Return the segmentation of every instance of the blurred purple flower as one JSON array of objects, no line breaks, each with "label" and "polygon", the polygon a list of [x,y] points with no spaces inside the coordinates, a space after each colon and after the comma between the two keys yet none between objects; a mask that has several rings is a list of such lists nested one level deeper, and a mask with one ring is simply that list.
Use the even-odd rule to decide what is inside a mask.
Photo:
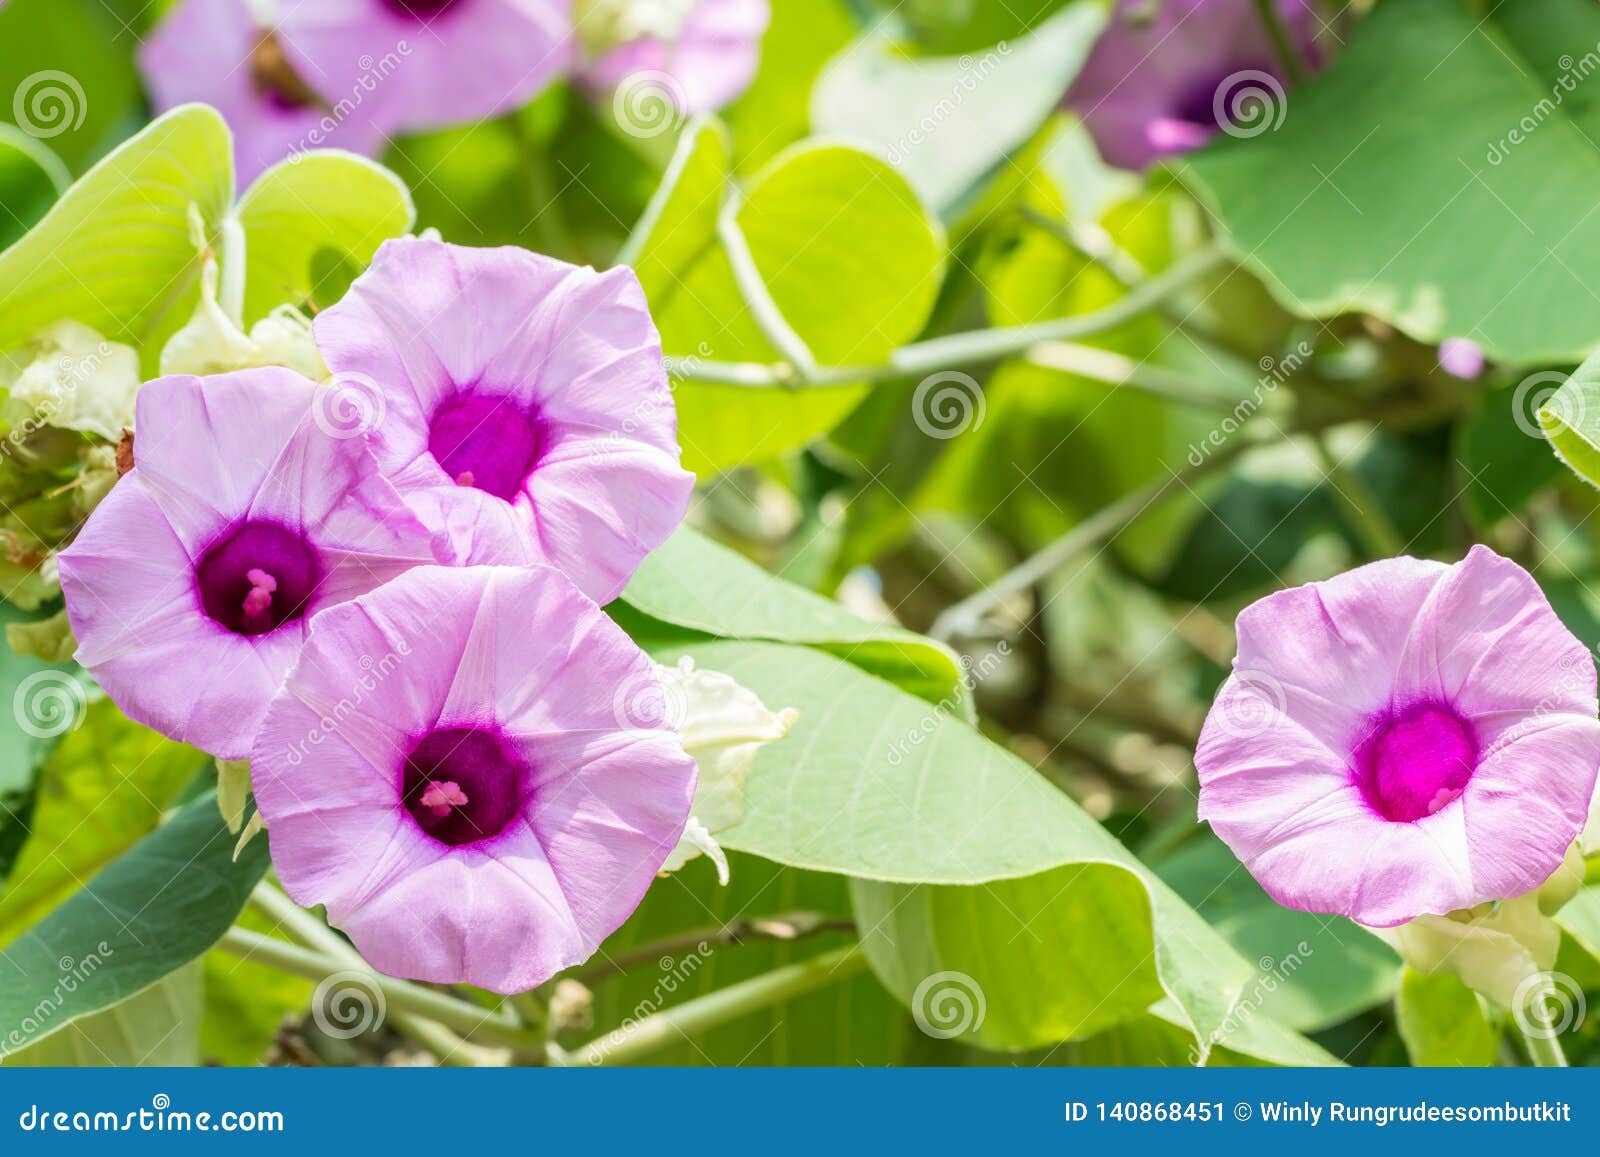
[{"label": "blurred purple flower", "polygon": [[385,137],[385,129],[369,115],[332,116],[319,97],[305,86],[252,15],[249,0],[185,0],[156,28],[139,52],[139,63],[155,110],[160,113],[183,103],[202,102],[218,108],[234,133],[237,179],[242,187],[273,164],[299,150],[315,147],[337,147],[364,154],[376,154]]},{"label": "blurred purple flower", "polygon": [[393,133],[483,119],[522,105],[572,65],[570,0],[314,0],[275,5],[257,0],[184,0],[155,30],[139,54],[141,70],[158,112],[191,101],[210,103],[222,112],[234,133],[240,184],[247,183],[268,166],[299,150],[332,146],[374,156]]},{"label": "blurred purple flower", "polygon": [[271,708],[252,753],[252,784],[268,828],[274,865],[290,895],[302,905],[325,904],[330,922],[346,931],[368,961],[388,974],[437,983],[470,983],[502,993],[524,992],[587,957],[633,912],[686,827],[697,771],[668,721],[636,719],[623,702],[630,689],[656,686],[652,664],[627,635],[558,573],[546,567],[419,568],[367,596],[319,615],[302,657]]},{"label": "blurred purple flower", "polygon": [[1290,908],[1345,916],[1381,928],[1530,893],[1554,873],[1585,823],[1600,763],[1595,667],[1588,650],[1558,619],[1533,578],[1518,565],[1479,545],[1455,566],[1403,557],[1376,562],[1331,579],[1272,594],[1239,615],[1235,666],[1208,715],[1195,757],[1200,783],[1199,813],[1275,899]]},{"label": "blurred purple flower", "polygon": [[316,317],[313,335],[333,375],[372,383],[383,392],[383,418],[374,429],[374,449],[384,469],[430,525],[448,528],[459,563],[539,562],[561,569],[588,596],[603,603],[618,595],[639,563],[677,528],[688,508],[694,477],[679,466],[675,407],[665,374],[659,340],[636,277],[623,267],[600,274],[516,247],[477,249],[409,237],[386,242],[343,300]]},{"label": "blurred purple flower", "polygon": [[679,115],[688,116],[715,111],[739,96],[750,85],[759,65],[760,45],[770,19],[768,0],[586,0],[579,0],[579,33],[587,58],[579,67],[579,79],[591,92],[616,92],[623,122],[657,123],[654,109],[632,107],[658,100],[669,100]]},{"label": "blurred purple flower", "polygon": [[1446,372],[1456,377],[1468,380],[1475,379],[1483,372],[1486,362],[1485,353],[1477,343],[1467,338],[1453,337],[1445,340],[1438,347],[1439,364]]},{"label": "blurred purple flower", "polygon": [[415,566],[434,562],[433,539],[380,474],[362,436],[338,437],[328,431],[331,392],[284,368],[261,368],[206,378],[168,377],[144,385],[138,394],[136,465],[98,506],[77,538],[60,555],[60,576],[79,660],[129,717],[223,759],[244,759],[274,693],[297,656],[314,612],[374,588]]},{"label": "blurred purple flower", "polygon": [[[1285,106],[1284,80],[1274,48],[1251,0],[1120,0],[1068,95],[1066,103],[1082,117],[1109,164],[1140,171],[1155,160],[1200,147],[1219,131],[1250,136],[1277,126]],[[1314,36],[1318,22],[1308,0],[1277,0],[1278,8],[1302,61],[1310,68],[1321,62]]]},{"label": "blurred purple flower", "polygon": [[281,5],[275,31],[297,73],[337,111],[347,103],[359,106],[385,127],[398,131],[447,126],[495,116],[525,104],[555,79],[569,72],[573,62],[572,0],[305,0]]}]

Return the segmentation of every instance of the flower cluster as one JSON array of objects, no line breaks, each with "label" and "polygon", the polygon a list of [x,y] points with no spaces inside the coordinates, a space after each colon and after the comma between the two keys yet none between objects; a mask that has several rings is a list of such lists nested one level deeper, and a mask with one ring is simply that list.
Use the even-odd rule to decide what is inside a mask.
[{"label": "flower cluster", "polygon": [[269,0],[183,0],[146,43],[139,60],[157,110],[197,100],[222,110],[235,134],[240,178],[247,181],[279,159],[308,148],[330,146],[373,155],[395,134],[482,120],[521,107],[557,79],[573,74],[587,92],[609,92],[641,79],[685,115],[712,110],[737,96],[751,82],[768,17],[767,0],[330,0],[293,4]]},{"label": "flower cluster", "polygon": [[1587,649],[1560,622],[1532,577],[1518,565],[1479,545],[1455,566],[1403,557],[1376,562],[1329,580],[1271,594],[1239,615],[1236,662],[1208,717],[1195,758],[1201,785],[1199,812],[1274,898],[1291,908],[1344,915],[1386,933],[1419,968],[1449,967],[1503,1004],[1516,982],[1506,969],[1551,968],[1558,939],[1540,920],[1572,895],[1561,872],[1588,820],[1600,763],[1595,664]]},{"label": "flower cluster", "polygon": [[790,715],[772,713],[736,684],[707,702],[719,717],[697,777],[696,719],[628,709],[631,688],[670,686],[645,655],[600,609],[685,516],[693,478],[679,467],[674,414],[656,332],[631,271],[593,272],[518,249],[474,250],[409,237],[387,243],[344,300],[317,317],[314,339],[331,378],[317,382],[284,365],[159,378],[138,390],[132,464],[59,559],[61,582],[81,662],[131,718],[228,761],[246,759],[281,881],[297,902],[322,905],[378,968],[410,977],[521,992],[587,956],[635,908],[656,872],[704,849],[721,861],[709,832],[738,821],[738,796],[756,747],[784,735]]}]

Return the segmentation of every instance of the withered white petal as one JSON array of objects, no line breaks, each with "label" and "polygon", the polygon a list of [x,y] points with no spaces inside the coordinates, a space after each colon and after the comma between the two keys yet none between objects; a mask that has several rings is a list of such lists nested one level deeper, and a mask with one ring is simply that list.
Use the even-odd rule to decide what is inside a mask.
[{"label": "withered white petal", "polygon": [[724,673],[696,668],[687,657],[675,667],[656,666],[670,717],[677,728],[683,748],[697,763],[699,777],[688,828],[661,870],[669,873],[704,852],[717,864],[719,879],[727,883],[727,861],[713,835],[737,824],[743,815],[745,786],[759,748],[786,737],[798,714],[794,709],[770,710],[757,695]]}]

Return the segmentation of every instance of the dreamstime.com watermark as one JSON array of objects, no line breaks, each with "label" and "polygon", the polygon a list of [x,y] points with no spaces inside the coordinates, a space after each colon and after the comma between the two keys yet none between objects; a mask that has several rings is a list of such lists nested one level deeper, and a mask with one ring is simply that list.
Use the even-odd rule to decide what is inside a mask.
[{"label": "dreamstime.com watermark", "polygon": [[150,1106],[126,1111],[58,1109],[32,1104],[18,1116],[18,1127],[25,1133],[177,1133],[204,1132],[241,1133],[284,1133],[286,1129],[284,1113],[272,1110],[228,1110],[215,1114],[209,1111],[193,1112],[172,1109],[170,1095],[158,1093],[151,1098]]},{"label": "dreamstime.com watermark", "polygon": [[[887,759],[891,766],[898,767],[909,754],[937,732],[942,716],[960,716],[964,706],[964,700],[953,692],[935,705],[937,710],[924,716],[917,726],[909,730],[891,746]],[[959,660],[961,671],[960,684],[969,693],[993,675],[1011,653],[1010,641],[1001,640],[979,659],[963,654]]]},{"label": "dreamstime.com watermark", "polygon": [[401,39],[396,42],[394,49],[377,58],[365,53],[357,62],[362,71],[348,94],[329,106],[322,117],[301,140],[290,146],[289,154],[290,160],[296,160],[310,150],[326,146],[332,134],[354,115],[370,95],[376,92],[381,84],[390,78],[412,54],[412,48],[407,40]]},{"label": "dreamstime.com watermark", "polygon": [[650,993],[639,1001],[618,1027],[596,1042],[589,1050],[590,1064],[602,1065],[611,1051],[627,1042],[639,1023],[662,1009],[670,998],[696,974],[712,956],[714,949],[708,941],[703,940],[694,946],[693,951],[681,957],[663,956],[658,962],[660,974]]},{"label": "dreamstime.com watermark", "polygon": [[1542,98],[1504,135],[1488,144],[1486,158],[1491,166],[1499,166],[1509,155],[1511,150],[1528,140],[1580,85],[1600,70],[1600,42],[1595,47],[1576,60],[1570,53],[1560,56],[1556,64],[1562,70],[1550,87],[1550,95]]},{"label": "dreamstime.com watermark", "polygon": [[49,139],[79,128],[84,124],[88,109],[86,94],[80,82],[69,73],[53,69],[32,73],[21,81],[13,93],[12,111],[15,124],[26,134],[37,139]]},{"label": "dreamstime.com watermark", "polygon": [[1200,467],[1213,452],[1223,447],[1235,432],[1262,407],[1267,398],[1271,396],[1313,356],[1314,350],[1307,342],[1301,341],[1292,351],[1280,358],[1262,357],[1258,363],[1261,373],[1250,395],[1240,400],[1221,422],[1196,443],[1191,443],[1188,448],[1187,461],[1192,467]]},{"label": "dreamstime.com watermark", "polygon": [[37,1002],[18,1024],[9,1027],[6,1036],[0,1040],[0,1058],[25,1046],[39,1035],[59,1013],[69,997],[101,969],[116,954],[110,944],[102,940],[83,958],[63,957],[58,961],[59,976],[51,992]]},{"label": "dreamstime.com watermark", "polygon": [[977,1031],[986,1020],[987,1004],[983,989],[975,978],[960,971],[940,971],[925,977],[914,990],[911,1002],[913,1020],[921,1032],[935,1039],[950,1039]]},{"label": "dreamstime.com watermark", "polygon": [[380,684],[389,678],[399,666],[401,659],[411,654],[411,646],[403,639],[396,643],[395,649],[375,660],[369,655],[362,655],[358,662],[364,673],[352,686],[349,692],[324,714],[305,736],[288,749],[286,757],[291,766],[298,766],[313,749],[338,734],[345,722]]},{"label": "dreamstime.com watermark", "polygon": [[1002,61],[1011,55],[1012,49],[1008,42],[1002,41],[980,58],[965,54],[959,58],[959,73],[946,95],[940,98],[912,127],[889,147],[887,159],[896,166],[903,165],[913,151],[928,142],[949,119],[965,104],[967,99],[998,69]]},{"label": "dreamstime.com watermark", "polygon": [[82,385],[97,376],[114,350],[110,342],[101,341],[92,352],[82,357],[63,356],[58,360],[56,377],[43,397],[35,405],[29,416],[11,428],[0,442],[0,456],[15,456],[25,452],[26,443],[42,428],[52,425],[53,421],[76,396]]},{"label": "dreamstime.com watermark", "polygon": [[[1218,1044],[1250,1022],[1262,1008],[1269,996],[1285,984],[1315,952],[1307,941],[1299,941],[1293,950],[1280,959],[1264,955],[1258,962],[1258,972],[1252,981],[1240,995],[1221,1024],[1211,1035],[1210,1044]],[[1199,1065],[1203,1059],[1200,1048],[1196,1045],[1189,1050],[1190,1064]]]}]

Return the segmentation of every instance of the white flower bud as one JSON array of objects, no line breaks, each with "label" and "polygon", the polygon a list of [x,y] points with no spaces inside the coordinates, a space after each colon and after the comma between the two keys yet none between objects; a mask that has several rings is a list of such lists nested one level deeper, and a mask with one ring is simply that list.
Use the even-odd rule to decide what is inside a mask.
[{"label": "white flower bud", "polygon": [[713,834],[733,826],[742,818],[745,786],[756,755],[763,745],[785,738],[798,713],[791,709],[774,712],[765,707],[758,696],[724,673],[697,669],[687,657],[676,667],[657,666],[657,673],[685,750],[697,762],[699,777],[690,818],[682,839],[663,865],[662,873],[671,872],[702,852],[714,860],[721,883],[728,883],[728,862]]}]

